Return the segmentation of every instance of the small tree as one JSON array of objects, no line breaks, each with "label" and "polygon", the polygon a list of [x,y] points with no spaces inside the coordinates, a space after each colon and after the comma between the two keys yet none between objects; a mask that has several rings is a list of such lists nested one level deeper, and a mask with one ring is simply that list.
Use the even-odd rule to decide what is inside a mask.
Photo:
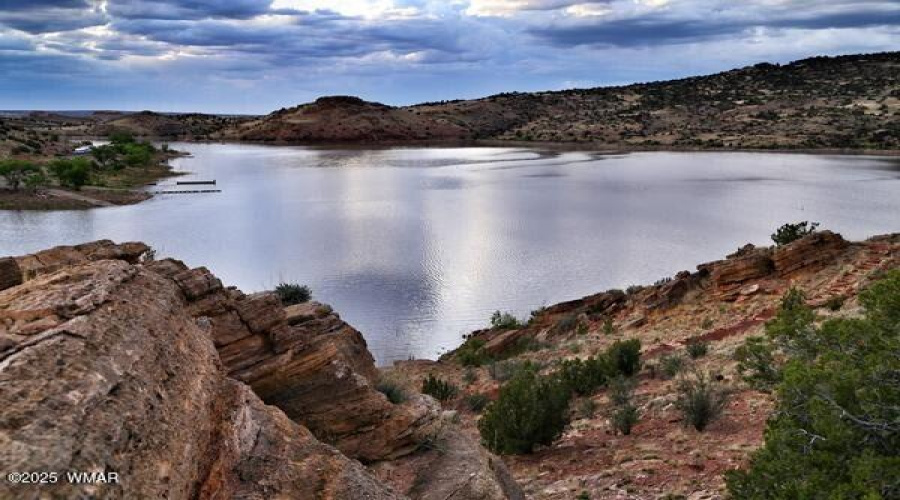
[{"label": "small tree", "polygon": [[117,170],[124,166],[123,164],[119,162],[119,152],[117,147],[113,145],[105,145],[94,147],[91,151],[91,153],[99,167],[105,170]]},{"label": "small tree", "polygon": [[24,185],[26,189],[30,191],[34,191],[49,184],[49,181],[46,175],[42,169],[38,169],[38,170],[27,176],[24,181]]},{"label": "small tree", "polygon": [[596,356],[584,360],[580,359],[564,360],[555,374],[562,384],[576,394],[581,396],[590,395],[600,387],[606,384],[613,369],[607,356]]},{"label": "small tree", "polygon": [[629,377],[639,372],[641,367],[640,355],[641,343],[637,338],[625,341],[617,341],[608,349],[607,354],[610,363],[614,373],[621,374]]},{"label": "small tree", "polygon": [[567,416],[570,394],[566,387],[553,377],[541,377],[529,370],[523,370],[501,388],[498,399],[488,406],[478,424],[479,429],[484,445],[495,453],[504,454],[516,454],[531,453],[538,444],[549,445],[561,434],[568,421]]},{"label": "small tree", "polygon": [[744,381],[757,390],[768,391],[781,380],[781,373],[774,354],[774,348],[770,342],[761,337],[750,337],[734,352],[734,358],[738,363],[737,369]]},{"label": "small tree", "polygon": [[614,429],[624,435],[630,435],[631,431],[639,419],[638,409],[632,402],[634,390],[634,381],[621,376],[614,379],[610,384],[609,397],[612,407],[610,419]]},{"label": "small tree", "polygon": [[480,338],[471,337],[458,348],[455,353],[455,357],[463,366],[470,367],[477,367],[492,361],[493,359],[489,352],[484,348],[486,344],[485,340]]},{"label": "small tree", "polygon": [[39,166],[30,162],[22,160],[11,159],[9,160],[0,161],[0,174],[5,180],[10,189],[14,191],[18,191],[22,185],[28,183],[29,178],[41,175],[41,170]]},{"label": "small tree", "polygon": [[800,239],[816,231],[820,224],[816,222],[803,221],[803,222],[791,224],[792,223],[785,224],[779,228],[771,236],[772,240],[779,246],[783,246]]},{"label": "small tree", "polygon": [[808,498],[875,499],[900,499],[900,348],[900,270],[894,270],[859,296],[865,312],[861,319],[832,319],[809,331],[814,351],[786,360],[784,375],[777,391],[777,407],[767,426],[764,446],[754,454],[747,469],[728,473],[728,488],[733,498],[753,500],[782,500]]},{"label": "small tree", "polygon": [[682,378],[677,385],[678,395],[676,406],[682,413],[684,417],[683,423],[687,426],[691,426],[701,432],[705,430],[709,424],[721,415],[728,401],[728,393],[715,382],[707,373],[696,371],[691,374]]},{"label": "small tree", "polygon": [[814,355],[818,348],[813,334],[816,317],[815,312],[805,303],[805,294],[797,288],[791,288],[782,299],[775,318],[767,324],[765,328],[768,337],[789,356],[796,356],[809,357]]},{"label": "small tree", "polygon": [[84,158],[74,158],[70,159],[58,159],[51,162],[49,166],[52,173],[58,180],[62,186],[79,189],[88,182],[90,175],[91,162]]},{"label": "small tree", "polygon": [[131,132],[120,130],[114,131],[109,135],[109,139],[112,144],[116,145],[120,145],[131,144],[135,142],[135,137]]}]

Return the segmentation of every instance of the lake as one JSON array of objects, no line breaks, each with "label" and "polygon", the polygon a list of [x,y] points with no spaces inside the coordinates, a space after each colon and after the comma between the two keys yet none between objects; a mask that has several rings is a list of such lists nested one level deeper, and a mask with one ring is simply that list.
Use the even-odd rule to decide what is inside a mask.
[{"label": "lake", "polygon": [[24,254],[60,244],[73,244],[97,239],[140,240],[155,246],[159,257],[177,257],[192,266],[207,266],[225,282],[249,292],[270,289],[283,280],[310,285],[317,300],[332,304],[342,317],[362,331],[380,364],[407,358],[432,358],[458,345],[463,334],[486,325],[493,310],[510,311],[525,319],[532,309],[608,289],[648,283],[731,253],[744,243],[769,244],[769,235],[782,223],[811,219],[854,240],[900,230],[900,158],[758,153],[639,153],[619,155],[509,148],[444,148],[328,149],[220,144],[171,144],[176,149],[190,151],[194,157],[173,160],[175,168],[193,173],[178,180],[217,179],[221,194],[162,195],[140,205],[69,212],[0,212],[0,255]]}]

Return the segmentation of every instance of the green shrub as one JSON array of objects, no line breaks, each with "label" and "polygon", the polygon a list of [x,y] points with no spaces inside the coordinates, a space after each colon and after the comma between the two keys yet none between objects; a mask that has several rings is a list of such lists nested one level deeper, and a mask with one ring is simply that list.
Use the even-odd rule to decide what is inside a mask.
[{"label": "green shrub", "polygon": [[465,398],[466,406],[472,411],[476,413],[481,413],[484,409],[490,402],[490,398],[484,394],[477,393],[469,395]]},{"label": "green shrub", "polygon": [[569,390],[554,377],[541,377],[529,370],[523,370],[501,388],[498,399],[489,404],[478,424],[479,429],[484,445],[492,451],[499,454],[513,454],[532,453],[536,444],[549,445],[561,434],[567,422],[567,413],[570,395]]},{"label": "green shrub", "polygon": [[79,189],[87,183],[90,177],[91,163],[85,158],[73,158],[71,159],[59,159],[52,161],[49,165],[50,170],[62,186]]},{"label": "green shrub", "polygon": [[463,380],[467,385],[471,385],[473,383],[478,379],[478,375],[475,370],[468,366],[465,371],[463,376]]},{"label": "green shrub", "polygon": [[684,357],[676,353],[671,354],[665,354],[660,357],[659,362],[658,369],[663,378],[667,379],[671,379],[677,376],[684,369],[685,363]]},{"label": "green shrub", "polygon": [[131,144],[135,142],[135,138],[133,134],[128,131],[121,130],[110,133],[108,137],[110,141],[113,145],[120,145]]},{"label": "green shrub", "polygon": [[807,358],[814,356],[818,348],[813,331],[816,318],[814,311],[806,305],[804,293],[799,289],[791,288],[782,299],[775,318],[766,324],[766,334],[778,348],[791,357],[796,356]]},{"label": "green shrub", "polygon": [[677,387],[678,395],[675,405],[683,413],[683,421],[686,426],[691,426],[702,433],[710,423],[720,417],[728,401],[728,392],[706,373],[702,372],[694,372],[680,379]]},{"label": "green shrub", "polygon": [[611,365],[613,374],[620,374],[626,376],[632,376],[639,372],[641,365],[640,357],[641,343],[637,338],[625,341],[616,341],[608,350],[606,354]]},{"label": "green shrub", "polygon": [[501,313],[499,310],[493,313],[491,317],[491,328],[504,330],[520,328],[522,325],[516,317],[510,313],[506,312]]},{"label": "green shrub", "polygon": [[401,404],[407,401],[408,396],[404,388],[396,381],[386,377],[382,377],[376,384],[375,389],[385,395],[390,402],[394,404]]},{"label": "green shrub", "polygon": [[689,356],[693,359],[697,359],[705,356],[708,354],[709,346],[707,342],[696,340],[690,340],[686,346],[686,350]]},{"label": "green shrub", "polygon": [[750,337],[735,351],[734,358],[738,363],[737,369],[743,380],[756,390],[768,391],[781,380],[781,373],[776,361],[772,344],[762,337]]},{"label": "green shrub", "polygon": [[575,413],[578,418],[584,418],[586,419],[593,418],[596,412],[597,406],[596,402],[590,397],[586,397],[578,400]]},{"label": "green shrub", "polygon": [[639,415],[637,407],[632,402],[634,389],[634,385],[633,381],[620,376],[612,380],[610,384],[609,397],[612,406],[612,410],[610,416],[610,420],[614,429],[624,435],[629,435],[639,419]]},{"label": "green shrub", "polygon": [[540,371],[540,365],[531,361],[525,361],[512,359],[493,362],[488,366],[488,372],[492,379],[501,382],[506,382],[515,376],[519,371],[523,370]]},{"label": "green shrub", "polygon": [[5,180],[9,188],[17,192],[23,184],[28,186],[31,178],[33,179],[43,175],[40,167],[33,163],[23,160],[9,159],[0,161],[0,174]]},{"label": "green shrub", "polygon": [[24,181],[24,185],[27,190],[32,191],[36,190],[49,184],[49,180],[45,174],[42,169],[38,169],[25,177]]},{"label": "green shrub", "polygon": [[143,167],[148,166],[153,162],[155,151],[155,149],[152,145],[144,143],[134,143],[132,144],[127,144],[122,146],[123,156],[122,160],[128,167]]},{"label": "green shrub", "polygon": [[313,296],[310,289],[308,286],[291,283],[280,283],[275,287],[275,292],[284,306],[294,305],[309,302]]},{"label": "green shrub", "polygon": [[429,395],[442,402],[445,402],[455,397],[458,392],[458,388],[449,382],[441,379],[429,374],[422,384],[422,393]]},{"label": "green shrub", "polygon": [[804,329],[809,338],[805,343],[815,350],[787,358],[783,370],[783,377],[777,389],[776,409],[767,425],[764,446],[753,455],[747,469],[730,473],[727,477],[728,490],[733,498],[752,500],[783,500],[799,498],[864,499],[900,499],[900,351],[900,270],[894,270],[859,296],[865,315],[859,319],[834,319],[824,322],[820,328]]},{"label": "green shrub", "polygon": [[584,360],[580,359],[564,360],[560,363],[559,369],[555,373],[556,377],[570,390],[580,396],[590,395],[606,383],[612,370],[608,358],[604,356],[596,356]]},{"label": "green shrub", "polygon": [[800,239],[816,231],[820,223],[805,221],[792,224],[791,223],[785,224],[779,228],[770,236],[777,246],[783,246]]},{"label": "green shrub", "polygon": [[841,296],[835,296],[827,300],[825,305],[829,310],[834,311],[838,311],[843,308],[847,297]]},{"label": "green shrub", "polygon": [[615,329],[614,324],[612,318],[606,317],[603,322],[602,330],[605,335],[612,335],[615,333]]},{"label": "green shrub", "polygon": [[492,358],[486,350],[484,350],[485,343],[484,339],[472,337],[467,340],[457,350],[455,354],[456,359],[464,366],[471,367],[477,367],[492,361]]}]

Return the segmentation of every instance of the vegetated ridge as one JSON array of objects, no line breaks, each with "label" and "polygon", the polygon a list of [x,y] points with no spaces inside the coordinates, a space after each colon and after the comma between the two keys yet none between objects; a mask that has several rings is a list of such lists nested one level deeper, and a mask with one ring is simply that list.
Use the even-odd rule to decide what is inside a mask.
[{"label": "vegetated ridge", "polygon": [[282,109],[260,119],[244,121],[221,131],[216,138],[281,143],[483,140],[588,143],[614,148],[722,148],[775,149],[796,148],[897,149],[900,145],[900,52],[876,54],[810,58],[783,65],[765,63],[707,76],[623,86],[533,93],[505,93],[481,99],[435,102],[406,107],[393,107],[346,96],[326,97],[309,104]]}]

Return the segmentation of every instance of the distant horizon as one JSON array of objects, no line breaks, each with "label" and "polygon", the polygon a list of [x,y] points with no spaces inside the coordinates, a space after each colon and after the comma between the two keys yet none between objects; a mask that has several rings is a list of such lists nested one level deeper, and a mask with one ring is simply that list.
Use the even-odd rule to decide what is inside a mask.
[{"label": "distant horizon", "polygon": [[12,110],[162,110],[175,113],[262,114],[327,95],[351,95],[396,106],[451,99],[471,99],[506,92],[528,92],[600,87],[674,79],[723,71],[765,61],[779,64],[807,58],[900,50],[900,3],[889,0],[792,0],[741,2],[726,0],[349,0],[341,2],[326,0],[4,0],[0,18],[0,108]]},{"label": "distant horizon", "polygon": [[589,90],[666,82],[690,78],[710,76],[730,71],[748,68],[761,64],[778,64],[783,66],[810,59],[827,57],[831,58],[874,55],[898,52],[900,51],[879,51],[872,52],[837,54],[814,54],[787,61],[755,61],[741,66],[727,68],[717,71],[707,73],[686,75],[667,79],[637,81],[587,87],[574,87],[562,89],[541,89],[525,91],[512,89],[487,95],[483,95],[472,97],[451,97],[439,98],[427,101],[398,104],[370,99],[365,96],[346,94],[322,94],[305,101],[283,106],[260,112],[201,111],[193,110],[139,109],[123,109],[101,108],[92,109],[78,108],[64,108],[42,109],[37,108],[19,109],[0,109],[0,115],[7,114],[24,114],[37,112],[52,113],[89,114],[105,112],[131,114],[150,112],[165,115],[201,114],[223,116],[264,116],[283,108],[287,108],[310,104],[321,98],[334,97],[357,97],[365,101],[388,105],[394,107],[407,107],[421,105],[433,102],[471,100],[486,99],[500,94],[521,93],[536,93],[570,91]]}]

